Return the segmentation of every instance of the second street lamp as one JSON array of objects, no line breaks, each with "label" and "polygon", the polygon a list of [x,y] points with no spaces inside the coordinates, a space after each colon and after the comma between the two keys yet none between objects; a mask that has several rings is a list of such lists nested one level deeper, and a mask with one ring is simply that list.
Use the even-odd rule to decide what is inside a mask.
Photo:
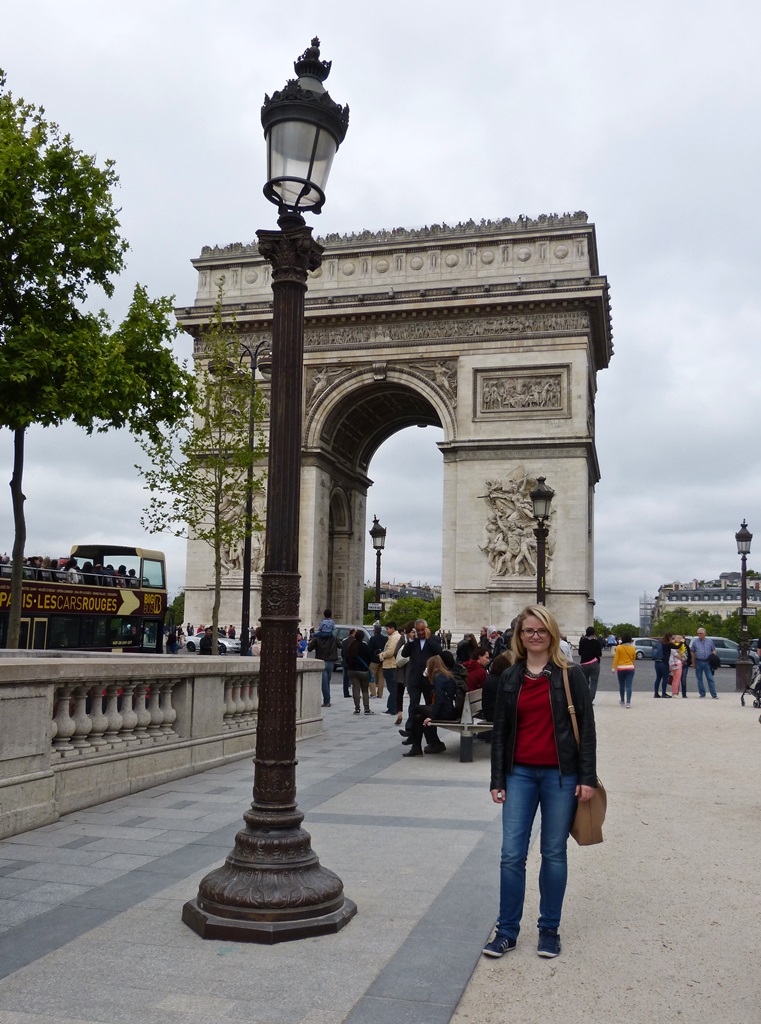
[{"label": "second street lamp", "polygon": [[[241,359],[246,355],[250,361],[251,375],[251,391],[249,405],[248,439],[251,458],[247,467],[244,518],[245,535],[244,540],[242,578],[241,633],[241,656],[247,655],[251,645],[250,620],[252,543],[253,513],[253,455],[255,446],[256,372],[258,367],[263,376],[268,376],[271,366],[270,339],[264,339],[253,350],[241,343]],[[260,359],[261,352],[266,354]]]},{"label": "second street lamp", "polygon": [[373,527],[369,532],[372,539],[372,543],[376,553],[376,573],[375,596],[375,603],[380,605],[381,599],[381,558],[385,543],[387,530],[378,522],[377,516],[374,516]]},{"label": "second street lamp", "polygon": [[741,598],[739,648],[739,656],[736,667],[736,691],[744,692],[750,685],[752,674],[752,663],[748,657],[749,641],[747,619],[747,556],[750,552],[752,539],[752,535],[748,529],[746,521],[743,520],[740,529],[735,535],[738,553],[741,557]]},{"label": "second street lamp", "polygon": [[339,931],[356,912],[356,905],[344,895],[342,879],[319,863],[296,802],[296,721],[297,683],[296,634],[299,622],[299,585],[298,562],[303,372],[304,303],[308,272],[319,268],[323,251],[301,215],[301,210],[321,211],[331,161],[348,128],[348,109],[335,103],[322,86],[331,64],[319,59],[319,40],[315,40],[293,66],[299,78],[265,99],[261,117],[267,143],[269,176],[264,194],[279,207],[279,231],[259,230],[259,253],[272,265],[272,376],[267,494],[265,569],[262,578],[262,634],[253,800],[224,865],[208,874],[200,883],[197,897],[183,906],[183,921],[203,937],[269,944]]},{"label": "second street lamp", "polygon": [[555,491],[545,484],[545,477],[541,476],[537,478],[537,485],[530,493],[534,515],[537,520],[537,525],[534,530],[537,543],[537,578],[536,601],[537,605],[545,605],[546,597],[546,584],[545,580],[546,568],[546,544],[549,533],[548,523],[551,504]]}]

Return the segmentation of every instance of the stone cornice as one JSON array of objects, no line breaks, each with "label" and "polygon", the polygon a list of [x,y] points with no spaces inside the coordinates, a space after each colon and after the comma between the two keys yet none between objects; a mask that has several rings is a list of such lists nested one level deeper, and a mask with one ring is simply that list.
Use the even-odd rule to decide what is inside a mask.
[{"label": "stone cornice", "polygon": [[[517,235],[538,231],[553,231],[590,226],[587,215],[583,210],[574,213],[554,214],[543,214],[534,219],[521,215],[515,220],[509,217],[492,220],[483,219],[479,222],[470,220],[451,226],[445,223],[428,225],[418,228],[401,227],[374,231],[366,229],[349,233],[330,233],[324,236],[316,236],[316,241],[332,249],[355,248],[364,244],[385,246],[422,241],[428,245],[435,244],[436,240],[457,239],[472,236],[488,239],[509,235]],[[256,257],[259,251],[256,243],[235,242],[224,246],[202,246],[200,259]]]}]

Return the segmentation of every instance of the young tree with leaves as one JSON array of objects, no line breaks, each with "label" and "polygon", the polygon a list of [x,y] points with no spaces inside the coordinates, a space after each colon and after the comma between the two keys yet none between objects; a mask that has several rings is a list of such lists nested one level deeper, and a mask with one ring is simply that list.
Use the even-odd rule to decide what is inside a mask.
[{"label": "young tree with leaves", "polygon": [[13,431],[14,453],[11,489],[14,523],[12,586],[7,647],[18,647],[21,605],[22,569],[26,536],[23,483],[26,429],[33,423],[52,428],[70,420],[90,432],[125,427],[157,439],[186,413],[194,385],[192,375],[177,364],[168,345],[175,333],[171,298],[150,299],[145,289],[137,285],[126,320],[114,331],[104,311],[89,313],[83,308],[91,286],[100,286],[108,297],[113,294],[113,277],[123,269],[127,242],[121,237],[112,192],[118,181],[112,161],[99,168],[94,158],[74,148],[71,138],[44,117],[44,111],[7,92],[5,75],[0,69],[0,425]]},{"label": "young tree with leaves", "polygon": [[[222,585],[223,551],[240,551],[247,534],[244,512],[250,476],[252,495],[264,492],[264,470],[250,474],[266,457],[266,442],[260,430],[249,436],[249,426],[261,423],[265,413],[264,399],[252,378],[251,367],[240,359],[240,348],[234,320],[227,324],[223,316],[221,283],[213,317],[201,336],[196,398],[178,439],[168,433],[156,446],[150,438],[140,443],[153,464],[149,468],[138,466],[152,495],[141,522],[152,532],[170,531],[176,536],[190,535],[209,544],[213,551],[214,567],[213,636],[217,636]],[[259,515],[252,514],[252,533],[264,529]]]}]

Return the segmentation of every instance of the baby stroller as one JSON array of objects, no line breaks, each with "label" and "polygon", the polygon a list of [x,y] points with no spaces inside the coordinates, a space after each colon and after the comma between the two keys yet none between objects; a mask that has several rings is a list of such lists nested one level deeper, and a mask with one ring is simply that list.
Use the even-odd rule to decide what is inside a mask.
[{"label": "baby stroller", "polygon": [[745,707],[745,696],[753,696],[753,708],[761,708],[761,665],[755,665],[750,683],[741,695],[741,705]]}]

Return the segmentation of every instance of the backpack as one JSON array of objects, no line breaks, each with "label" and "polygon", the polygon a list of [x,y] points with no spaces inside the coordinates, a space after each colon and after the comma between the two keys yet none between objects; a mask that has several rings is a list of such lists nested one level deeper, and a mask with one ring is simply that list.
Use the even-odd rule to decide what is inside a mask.
[{"label": "backpack", "polygon": [[453,680],[455,686],[454,709],[458,718],[462,715],[467,694],[467,673],[464,669],[462,675],[456,670],[462,666],[456,666],[454,671]]},{"label": "backpack", "polygon": [[653,646],[653,661],[663,661],[663,644],[660,642]]}]

